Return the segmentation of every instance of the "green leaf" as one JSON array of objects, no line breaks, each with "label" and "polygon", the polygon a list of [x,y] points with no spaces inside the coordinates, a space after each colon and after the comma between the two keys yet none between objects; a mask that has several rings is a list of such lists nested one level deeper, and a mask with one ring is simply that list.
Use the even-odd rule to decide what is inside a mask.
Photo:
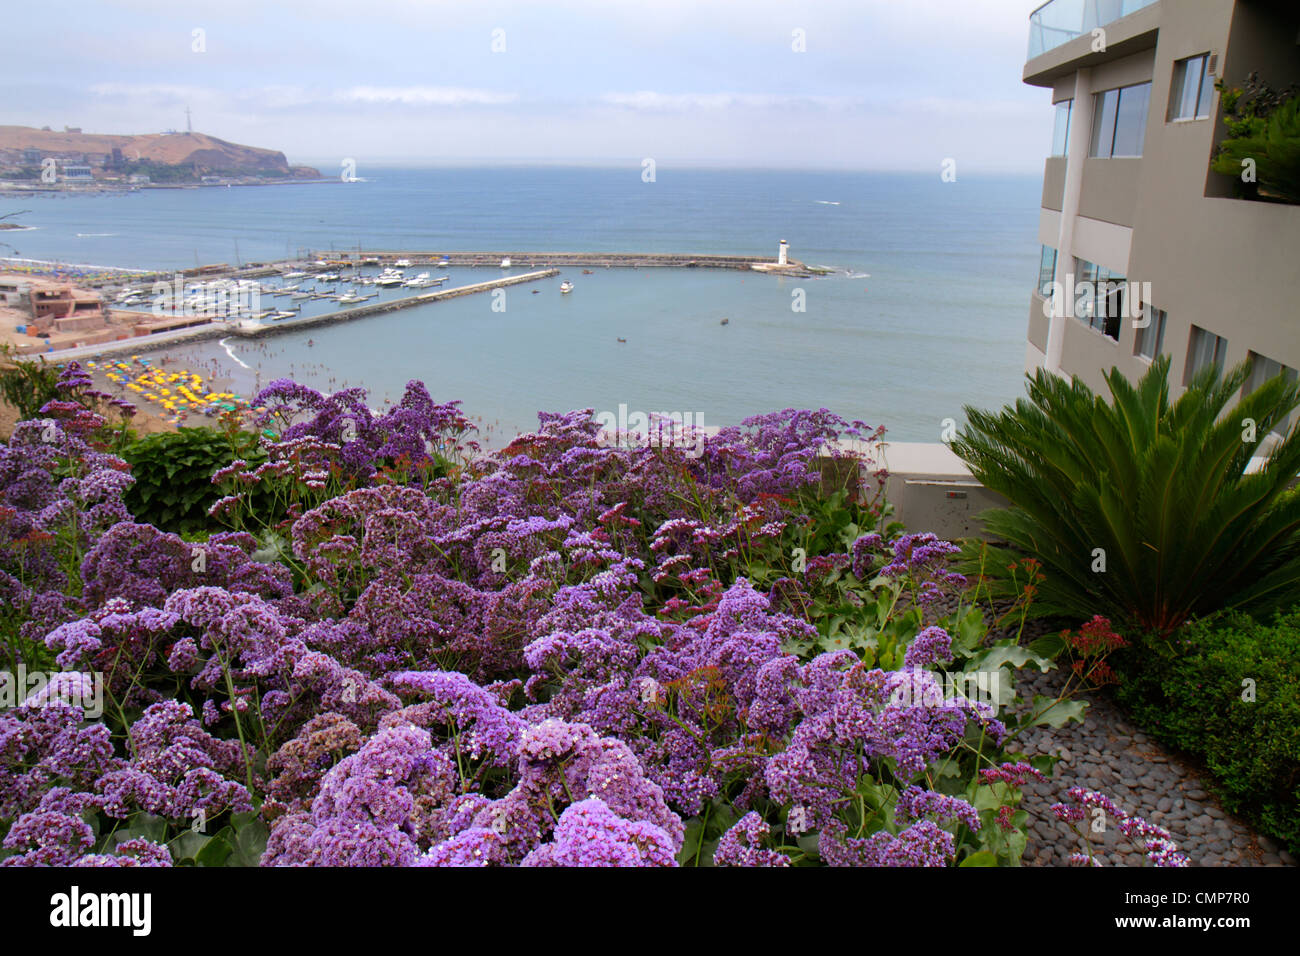
[{"label": "green leaf", "polygon": [[169,844],[173,858],[179,863],[189,860],[194,861],[203,849],[212,839],[211,835],[203,834],[187,829],[173,840]]},{"label": "green leaf", "polygon": [[1043,658],[1055,660],[1058,655],[1064,651],[1066,645],[1064,640],[1059,632],[1054,632],[1040,636],[1028,645],[1031,651]]},{"label": "green leaf", "polygon": [[207,867],[216,867],[225,866],[233,853],[233,849],[228,841],[232,833],[231,828],[227,827],[209,839],[195,857],[196,865]]},{"label": "green leaf", "polygon": [[966,857],[959,865],[961,867],[994,867],[998,866],[998,858],[994,853],[987,850],[981,850]]},{"label": "green leaf", "polygon": [[1034,726],[1048,726],[1059,729],[1071,720],[1082,723],[1088,706],[1087,702],[1079,700],[1053,702],[1053,699],[1040,695],[1035,695],[1033,702],[1033,714],[1036,715],[1032,722]]},{"label": "green leaf", "polygon": [[693,865],[704,835],[705,824],[702,817],[697,816],[686,821],[682,847],[677,858],[679,864],[683,866]]},{"label": "green leaf", "polygon": [[235,834],[234,850],[228,865],[242,867],[257,867],[266,849],[269,834],[266,826],[258,814],[236,814],[234,818]]}]

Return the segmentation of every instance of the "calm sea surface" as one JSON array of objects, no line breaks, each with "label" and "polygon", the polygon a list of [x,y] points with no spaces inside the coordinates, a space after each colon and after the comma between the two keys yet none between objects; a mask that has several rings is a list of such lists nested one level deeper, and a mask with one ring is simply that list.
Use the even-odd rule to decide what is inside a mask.
[{"label": "calm sea surface", "polygon": [[[375,405],[398,398],[408,379],[423,379],[437,400],[456,399],[495,436],[532,428],[537,410],[592,409],[697,412],[706,425],[734,424],[747,415],[789,407],[826,407],[845,417],[885,425],[895,440],[935,441],[944,418],[962,419],[962,405],[997,406],[1021,396],[1028,294],[1037,272],[1038,178],[969,177],[948,184],[933,176],[857,173],[659,169],[656,183],[644,183],[637,168],[361,169],[366,182],[223,189],[161,190],[94,196],[0,198],[0,214],[25,208],[18,220],[36,229],[3,234],[24,256],[80,263],[187,270],[201,263],[280,259],[301,249],[545,250],[775,254],[779,238],[790,240],[792,258],[837,270],[830,278],[792,279],[710,269],[564,270],[560,277],[508,289],[505,312],[493,311],[491,295],[479,294],[347,323],[252,341],[207,342],[170,351],[195,367],[220,366],[247,392],[284,374],[324,389],[363,384]],[[499,269],[456,269],[448,286],[497,277]],[[557,289],[566,277],[576,285],[570,296]],[[806,311],[793,310],[801,289]]]}]

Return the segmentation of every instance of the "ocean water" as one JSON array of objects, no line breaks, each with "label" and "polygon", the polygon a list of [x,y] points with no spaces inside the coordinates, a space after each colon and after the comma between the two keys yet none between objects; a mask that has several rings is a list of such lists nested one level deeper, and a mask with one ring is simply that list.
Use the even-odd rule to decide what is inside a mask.
[{"label": "ocean water", "polygon": [[[797,260],[837,270],[826,278],[795,279],[734,271],[679,269],[564,269],[560,277],[508,288],[503,313],[486,293],[259,340],[232,339],[172,349],[179,361],[224,368],[246,392],[285,374],[324,389],[363,384],[376,405],[399,397],[407,380],[422,379],[437,400],[461,399],[467,412],[498,436],[532,428],[537,411],[575,409],[692,412],[707,425],[734,424],[749,415],[789,407],[826,407],[849,419],[885,425],[896,441],[936,441],[947,417],[962,421],[962,406],[997,407],[1022,395],[1026,305],[1037,267],[1038,180],[1034,177],[964,177],[948,184],[933,176],[875,173],[658,169],[656,182],[645,184],[636,168],[362,169],[366,182],[144,191],[127,194],[0,198],[0,213],[28,209],[19,221],[36,228],[3,236],[25,256],[71,262],[182,270],[217,261],[275,260],[303,249],[542,250],[772,254],[783,237]],[[499,269],[455,269],[447,286],[497,277]],[[566,277],[576,285],[570,296],[557,289]]]}]

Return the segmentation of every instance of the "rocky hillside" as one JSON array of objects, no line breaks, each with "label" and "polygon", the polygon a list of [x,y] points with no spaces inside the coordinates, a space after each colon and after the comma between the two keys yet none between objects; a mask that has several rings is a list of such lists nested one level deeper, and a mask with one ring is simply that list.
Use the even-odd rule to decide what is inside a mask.
[{"label": "rocky hillside", "polygon": [[113,163],[113,150],[118,148],[123,164],[146,163],[159,165],[197,167],[198,174],[215,173],[225,174],[316,177],[320,173],[308,167],[290,167],[283,152],[231,143],[203,133],[116,135],[46,130],[17,126],[0,126],[0,153],[22,153],[29,150],[39,151],[41,155],[86,162],[93,168],[109,166]]}]

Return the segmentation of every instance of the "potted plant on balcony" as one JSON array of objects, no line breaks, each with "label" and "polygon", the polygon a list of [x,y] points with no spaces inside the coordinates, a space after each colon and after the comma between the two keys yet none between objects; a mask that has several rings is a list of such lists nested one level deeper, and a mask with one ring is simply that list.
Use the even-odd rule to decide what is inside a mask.
[{"label": "potted plant on balcony", "polygon": [[[1296,84],[1280,91],[1274,91],[1262,82],[1256,73],[1251,73],[1244,88],[1229,88],[1221,82],[1215,86],[1220,92],[1224,123],[1227,133],[1212,162],[1213,171],[1235,178],[1242,198],[1300,204],[1300,100]],[[1253,169],[1253,178],[1243,177],[1243,170]]]}]

